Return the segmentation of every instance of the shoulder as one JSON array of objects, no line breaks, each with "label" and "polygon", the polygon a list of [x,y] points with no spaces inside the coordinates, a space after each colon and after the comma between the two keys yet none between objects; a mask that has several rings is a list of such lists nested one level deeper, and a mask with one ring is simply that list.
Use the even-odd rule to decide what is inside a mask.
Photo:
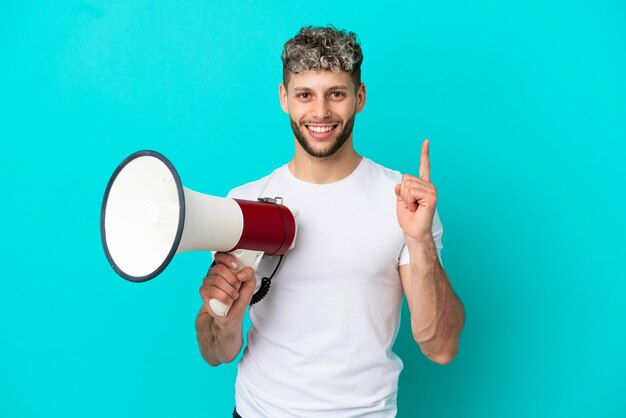
[{"label": "shoulder", "polygon": [[281,166],[269,174],[257,180],[241,185],[230,190],[227,197],[232,198],[255,200],[259,197],[262,197],[264,191],[275,176],[276,177],[283,170],[285,166]]},{"label": "shoulder", "polygon": [[363,157],[364,169],[365,174],[368,178],[369,181],[375,181],[387,184],[397,184],[401,181],[402,177],[402,173],[396,170],[388,168],[365,157]]}]

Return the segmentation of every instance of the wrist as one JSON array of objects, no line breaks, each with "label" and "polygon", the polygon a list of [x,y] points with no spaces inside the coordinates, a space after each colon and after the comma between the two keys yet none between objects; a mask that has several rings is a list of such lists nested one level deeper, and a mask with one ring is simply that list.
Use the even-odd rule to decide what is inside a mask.
[{"label": "wrist", "polygon": [[242,325],[242,318],[237,318],[231,317],[225,316],[227,317],[212,317],[212,321],[209,325],[214,335],[219,335],[225,337],[230,335],[235,334],[241,329]]},{"label": "wrist", "polygon": [[215,354],[216,359],[221,363],[229,363],[234,360],[241,350],[243,341],[242,339],[241,326],[237,327],[234,320],[222,325],[215,319],[211,323],[212,347],[211,351]]},{"label": "wrist", "polygon": [[431,231],[421,236],[416,237],[410,236],[405,234],[405,242],[408,247],[417,247],[430,246],[434,246],[434,241]]}]

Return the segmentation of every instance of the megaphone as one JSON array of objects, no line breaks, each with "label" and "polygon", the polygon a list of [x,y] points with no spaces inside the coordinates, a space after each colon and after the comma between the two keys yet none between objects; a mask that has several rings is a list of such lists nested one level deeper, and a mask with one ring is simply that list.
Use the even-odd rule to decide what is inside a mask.
[{"label": "megaphone", "polygon": [[[155,151],[143,150],[130,155],[119,164],[108,182],[101,207],[101,240],[107,258],[114,271],[125,279],[135,282],[143,282],[158,276],[168,266],[175,254],[197,250],[229,252],[237,258],[241,269],[248,266],[256,270],[263,255],[281,255],[294,246],[297,229],[297,212],[293,212],[282,204],[282,199],[263,198],[255,201],[225,198],[198,193],[183,186],[175,168],[165,156]],[[210,307],[217,315],[226,316],[230,307],[215,299],[210,299]]]}]

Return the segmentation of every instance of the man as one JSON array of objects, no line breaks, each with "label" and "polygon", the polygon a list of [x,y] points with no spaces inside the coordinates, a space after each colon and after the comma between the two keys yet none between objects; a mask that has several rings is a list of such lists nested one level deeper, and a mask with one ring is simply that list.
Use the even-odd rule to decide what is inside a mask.
[{"label": "man", "polygon": [[[281,106],[289,116],[295,139],[295,153],[292,160],[266,177],[233,190],[229,196],[251,200],[267,196],[282,196],[286,205],[299,211],[297,244],[285,256],[267,297],[249,310],[252,324],[247,347],[237,369],[235,417],[391,417],[396,415],[397,382],[403,363],[391,350],[398,330],[402,295],[406,295],[411,314],[412,335],[424,354],[433,361],[445,365],[456,355],[465,312],[439,261],[442,230],[436,211],[437,191],[430,182],[429,141],[423,141],[419,178],[387,169],[355,153],[352,132],[355,117],[364,107],[367,92],[360,79],[361,49],[355,35],[331,28],[306,27],[285,44],[283,55],[283,81],[279,90]],[[213,366],[234,360],[243,346],[242,321],[255,287],[255,274],[249,267],[234,275],[237,260],[225,253],[215,254],[216,265],[210,269],[199,292],[205,303],[196,320],[197,336],[203,357]],[[215,315],[207,303],[212,297],[232,306],[226,318]]]}]

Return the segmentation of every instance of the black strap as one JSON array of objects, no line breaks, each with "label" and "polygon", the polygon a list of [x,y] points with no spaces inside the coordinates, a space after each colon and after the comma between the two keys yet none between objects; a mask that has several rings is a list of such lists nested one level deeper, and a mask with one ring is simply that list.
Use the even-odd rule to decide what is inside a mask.
[{"label": "black strap", "polygon": [[272,278],[274,277],[280,266],[284,255],[281,255],[277,264],[274,270],[268,279],[268,277],[262,278],[261,286],[257,292],[253,296],[250,304],[251,306],[257,303],[265,297],[269,291],[271,283]]}]

